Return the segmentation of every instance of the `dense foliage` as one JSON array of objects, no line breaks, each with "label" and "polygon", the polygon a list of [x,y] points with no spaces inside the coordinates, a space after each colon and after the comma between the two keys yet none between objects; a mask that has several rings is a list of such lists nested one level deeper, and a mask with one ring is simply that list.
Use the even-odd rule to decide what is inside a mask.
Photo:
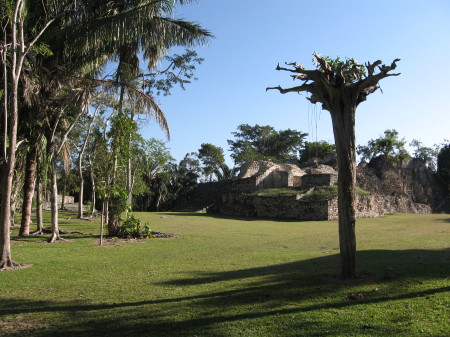
[{"label": "dense foliage", "polygon": [[437,157],[437,170],[439,175],[444,181],[447,185],[450,193],[450,143],[448,143],[441,148]]},{"label": "dense foliage", "polygon": [[359,145],[357,148],[357,153],[363,161],[369,161],[378,156],[382,155],[390,161],[393,162],[401,162],[411,157],[405,148],[406,142],[404,138],[400,139],[399,134],[395,129],[384,131],[384,135],[383,135],[378,138],[369,140],[367,145]]},{"label": "dense foliage", "polygon": [[232,133],[236,139],[228,141],[232,153],[231,156],[236,164],[240,164],[251,161],[260,160],[264,160],[276,162],[283,162],[289,160],[298,160],[299,153],[304,143],[307,133],[289,129],[277,131],[269,125],[263,126],[258,125],[252,126],[248,124],[242,124],[238,126],[238,131]]},{"label": "dense foliage", "polygon": [[309,160],[313,158],[317,158],[321,159],[328,155],[336,155],[336,148],[334,144],[331,144],[325,141],[317,141],[315,142],[305,142],[303,148],[299,151],[300,157],[300,162],[305,163]]}]

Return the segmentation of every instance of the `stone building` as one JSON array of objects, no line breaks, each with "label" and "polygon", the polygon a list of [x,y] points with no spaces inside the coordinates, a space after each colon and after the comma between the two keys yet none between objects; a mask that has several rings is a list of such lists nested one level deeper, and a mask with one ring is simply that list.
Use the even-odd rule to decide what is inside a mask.
[{"label": "stone building", "polygon": [[[331,197],[325,200],[303,200],[304,195],[312,192],[320,186],[332,186],[336,184],[338,174],[332,166],[311,162],[309,166],[300,167],[293,164],[277,164],[265,161],[248,163],[241,168],[239,179],[227,181],[205,183],[199,184],[197,188],[183,203],[177,210],[200,211],[206,211],[238,216],[299,219],[297,220],[329,220],[337,218],[337,197]],[[357,185],[371,193],[367,195],[358,195],[357,206],[357,217],[375,217],[390,213],[430,213],[434,211],[445,211],[444,197],[436,177],[416,162],[412,162],[404,167],[380,167],[375,163],[358,167],[357,176]],[[260,195],[258,191],[270,188],[285,188],[298,189],[300,194],[289,196],[272,196]]]}]

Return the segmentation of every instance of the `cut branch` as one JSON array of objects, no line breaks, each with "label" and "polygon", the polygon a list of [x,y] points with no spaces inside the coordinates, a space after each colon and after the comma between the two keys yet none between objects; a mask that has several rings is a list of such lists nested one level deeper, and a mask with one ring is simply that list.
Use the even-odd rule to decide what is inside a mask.
[{"label": "cut branch", "polygon": [[280,86],[274,87],[268,87],[267,86],[266,91],[271,90],[277,90],[281,93],[284,94],[290,92],[297,92],[310,91],[311,86],[308,84],[303,84],[303,85],[285,89]]}]

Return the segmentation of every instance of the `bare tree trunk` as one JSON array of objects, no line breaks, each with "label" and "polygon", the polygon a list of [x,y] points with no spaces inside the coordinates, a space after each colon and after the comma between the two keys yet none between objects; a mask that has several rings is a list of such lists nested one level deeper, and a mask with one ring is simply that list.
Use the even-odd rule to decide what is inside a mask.
[{"label": "bare tree trunk", "polygon": [[51,161],[51,191],[52,189],[51,198],[51,211],[52,233],[49,242],[52,243],[60,239],[59,233],[58,214],[58,206],[57,197],[58,193],[57,188],[57,181],[56,158],[57,156],[55,152]]},{"label": "bare tree trunk", "polygon": [[340,254],[341,262],[341,277],[347,279],[356,278],[356,237],[355,233],[356,215],[356,161],[355,138],[355,114],[356,108],[350,103],[344,105],[342,111],[332,111],[332,118],[338,162],[338,203],[339,225]]},{"label": "bare tree trunk", "polygon": [[23,192],[22,212],[21,227],[19,233],[20,236],[25,237],[29,236],[30,232],[30,228],[32,208],[32,201],[35,187],[36,165],[36,153],[33,147],[27,154]]}]

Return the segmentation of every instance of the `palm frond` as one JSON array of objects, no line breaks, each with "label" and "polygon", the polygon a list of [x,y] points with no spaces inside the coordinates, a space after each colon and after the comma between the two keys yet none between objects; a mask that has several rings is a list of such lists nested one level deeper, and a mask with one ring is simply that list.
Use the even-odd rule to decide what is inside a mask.
[{"label": "palm frond", "polygon": [[137,89],[130,87],[125,87],[128,96],[132,98],[135,103],[137,103],[139,109],[146,114],[150,115],[153,120],[155,120],[163,131],[168,139],[170,139],[170,132],[168,122],[164,113],[157,103],[153,99],[152,97]]},{"label": "palm frond", "polygon": [[170,139],[170,131],[167,119],[164,113],[157,103],[155,102],[153,98],[140,90],[128,85],[124,83],[119,83],[115,81],[111,80],[93,79],[82,79],[85,81],[90,81],[92,84],[97,86],[108,92],[115,93],[120,85],[125,89],[125,92],[130,99],[135,103],[138,110],[142,113],[148,115],[157,123],[168,139]]}]

